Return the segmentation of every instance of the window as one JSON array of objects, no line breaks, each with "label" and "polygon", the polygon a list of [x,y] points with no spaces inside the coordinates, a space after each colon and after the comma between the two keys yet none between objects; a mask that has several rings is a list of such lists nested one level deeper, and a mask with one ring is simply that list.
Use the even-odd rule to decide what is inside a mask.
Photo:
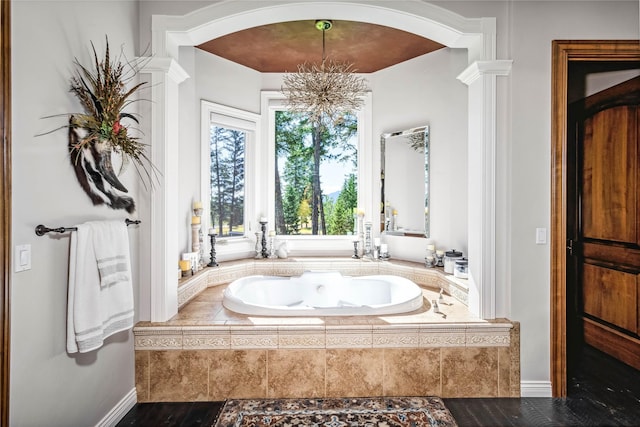
[{"label": "window", "polygon": [[[372,168],[374,151],[371,124],[371,94],[364,96],[364,107],[353,115],[346,115],[337,128],[329,131],[336,134],[331,144],[326,144],[327,152],[322,152],[319,173],[323,206],[325,235],[321,216],[318,212],[317,234],[314,235],[312,206],[307,206],[314,199],[307,175],[312,174],[310,161],[303,161],[309,153],[298,153],[294,150],[311,150],[313,130],[303,128],[307,124],[304,116],[295,114],[286,109],[283,93],[276,91],[263,91],[261,95],[262,129],[264,140],[257,148],[260,152],[258,158],[266,177],[259,185],[258,203],[260,217],[266,212],[269,233],[275,232],[279,242],[290,240],[297,253],[320,255],[333,253],[337,250],[352,250],[352,234],[358,218],[362,223],[378,219],[374,204],[379,176]],[[292,135],[299,141],[297,145],[287,147],[287,138]],[[350,193],[350,199],[338,201],[340,193],[344,199]],[[354,206],[360,215],[354,218]],[[296,129],[302,133],[296,137]],[[291,185],[296,191],[286,188]],[[283,155],[281,148],[287,149]],[[290,170],[286,171],[288,161]],[[298,162],[298,168],[293,167]]]},{"label": "window", "polygon": [[355,222],[358,200],[357,188],[358,154],[357,144],[358,120],[356,115],[347,113],[342,116],[339,122],[320,128],[309,121],[307,115],[279,109],[275,114],[275,231],[280,235],[340,235],[353,234],[357,226]]},{"label": "window", "polygon": [[254,187],[250,170],[252,146],[255,140],[259,117],[252,113],[208,102],[202,100],[202,131],[203,147],[202,156],[203,162],[202,184],[203,200],[207,200],[204,215],[208,219],[209,227],[213,228],[219,237],[244,237],[248,232],[247,225],[248,212],[251,207],[251,196]]},{"label": "window", "polygon": [[244,235],[245,146],[247,137],[246,131],[222,126],[211,122],[209,143],[210,151],[210,223],[220,237],[233,236],[240,236]]}]

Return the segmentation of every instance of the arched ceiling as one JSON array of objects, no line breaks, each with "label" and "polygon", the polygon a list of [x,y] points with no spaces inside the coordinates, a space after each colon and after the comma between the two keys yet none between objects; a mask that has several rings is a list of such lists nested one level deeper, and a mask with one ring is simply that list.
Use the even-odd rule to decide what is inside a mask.
[{"label": "arched ceiling", "polygon": [[[254,27],[226,35],[200,44],[198,48],[261,72],[296,72],[299,64],[321,62],[322,56],[322,31],[315,28],[315,20],[303,20],[278,23]],[[332,29],[325,32],[325,52],[328,59],[353,63],[357,73],[371,73],[442,48],[446,46],[431,40],[408,32],[385,26],[353,21],[334,21]]]}]

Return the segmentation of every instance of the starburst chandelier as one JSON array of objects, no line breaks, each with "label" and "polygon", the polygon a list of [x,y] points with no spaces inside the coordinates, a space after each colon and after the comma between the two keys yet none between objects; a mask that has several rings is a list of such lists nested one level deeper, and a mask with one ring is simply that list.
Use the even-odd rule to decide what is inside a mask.
[{"label": "starburst chandelier", "polygon": [[332,28],[332,22],[328,20],[318,20],[315,24],[316,28],[322,32],[322,60],[321,65],[305,63],[298,66],[298,72],[286,74],[283,79],[282,91],[286,98],[286,106],[295,112],[308,113],[311,120],[316,123],[335,122],[346,112],[353,112],[361,108],[364,102],[362,96],[368,91],[365,79],[355,74],[356,71],[353,64],[326,59],[325,52],[325,32]]}]

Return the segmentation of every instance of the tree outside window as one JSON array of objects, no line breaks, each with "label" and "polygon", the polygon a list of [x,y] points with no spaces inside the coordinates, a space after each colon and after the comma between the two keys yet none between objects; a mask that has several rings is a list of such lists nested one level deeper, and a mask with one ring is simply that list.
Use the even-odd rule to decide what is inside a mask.
[{"label": "tree outside window", "polygon": [[346,112],[336,123],[321,125],[312,123],[306,114],[297,113],[286,110],[279,110],[275,116],[275,148],[276,152],[275,177],[275,228],[278,235],[338,235],[353,234],[355,225],[354,216],[357,204],[357,116]]},{"label": "tree outside window", "polygon": [[245,131],[225,127],[212,124],[210,128],[210,175],[211,197],[210,201],[211,223],[219,237],[244,236],[244,210],[245,188],[245,148],[247,136]]}]

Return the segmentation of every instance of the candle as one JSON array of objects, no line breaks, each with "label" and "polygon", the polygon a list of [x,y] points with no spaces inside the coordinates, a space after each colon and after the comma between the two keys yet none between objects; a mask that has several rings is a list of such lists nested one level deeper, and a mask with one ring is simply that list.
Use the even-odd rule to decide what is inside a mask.
[{"label": "candle", "polygon": [[260,222],[266,223],[267,222],[267,218],[265,217],[261,217],[260,220]]},{"label": "candle", "polygon": [[269,236],[270,237],[274,237],[276,234],[275,230],[271,230],[271,232],[270,230],[268,234]]},{"label": "candle", "polygon": [[192,224],[200,224],[201,222],[201,217],[197,216],[192,216]]},{"label": "candle", "polygon": [[435,249],[435,245],[431,244],[427,245],[427,250],[432,251],[436,250]]},{"label": "candle", "polygon": [[437,250],[436,253],[436,255],[441,256],[445,255],[444,254],[444,251],[440,250]]},{"label": "candle", "polygon": [[211,235],[215,234],[215,232],[214,228],[210,227],[212,228],[209,228],[208,234]]},{"label": "candle", "polygon": [[388,245],[386,244],[381,244],[380,248],[381,248],[380,250],[382,254],[386,254],[388,251]]},{"label": "candle", "polygon": [[378,237],[374,238],[374,245],[376,246],[380,246],[380,238],[376,238]]},{"label": "candle", "polygon": [[365,214],[364,210],[360,209],[359,208],[357,212],[358,216],[364,217]]},{"label": "candle", "polygon": [[179,266],[181,271],[187,271],[191,269],[191,264],[190,260],[180,260],[179,262]]},{"label": "candle", "polygon": [[193,204],[193,209],[202,209],[202,202],[200,201],[194,201]]},{"label": "candle", "polygon": [[393,215],[397,215],[398,213],[399,212],[395,209],[393,209],[392,213]]}]

